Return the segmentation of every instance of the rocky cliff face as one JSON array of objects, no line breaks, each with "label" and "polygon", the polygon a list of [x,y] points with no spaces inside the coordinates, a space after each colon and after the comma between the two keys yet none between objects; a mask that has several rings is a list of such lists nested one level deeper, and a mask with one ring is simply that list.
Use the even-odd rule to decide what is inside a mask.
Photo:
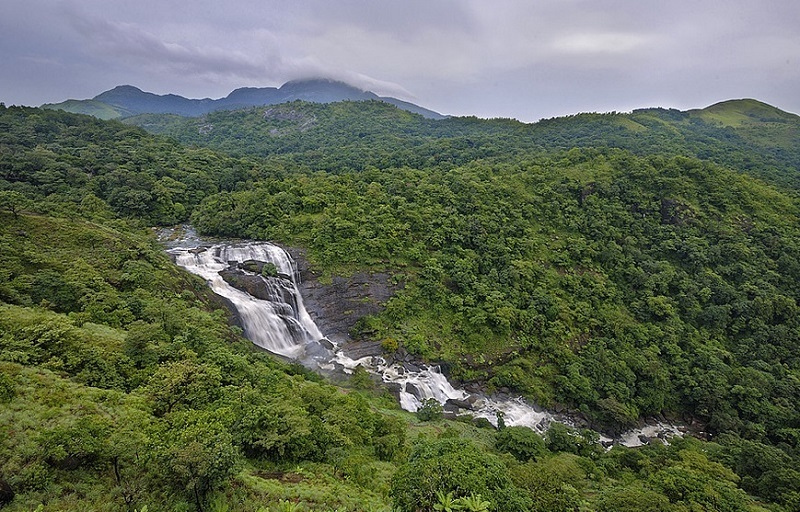
[{"label": "rocky cliff face", "polygon": [[[303,249],[286,249],[295,261],[300,279],[299,287],[306,310],[324,335],[333,342],[343,348],[348,357],[356,359],[369,355],[381,355],[381,348],[379,342],[367,342],[353,338],[351,333],[358,320],[364,316],[376,314],[383,310],[384,304],[401,287],[392,283],[391,276],[386,273],[378,273],[360,272],[346,278],[335,276],[330,284],[323,284],[309,266]],[[269,299],[270,291],[260,276],[248,273],[262,274],[263,262],[252,261],[230,267],[219,273],[227,283],[258,298]]]},{"label": "rocky cliff face", "polygon": [[297,264],[301,280],[300,289],[307,310],[323,334],[338,345],[353,345],[360,341],[352,339],[351,332],[357,321],[364,316],[376,314],[382,311],[384,303],[393,296],[400,286],[393,284],[390,275],[386,273],[377,273],[359,272],[347,278],[335,277],[329,285],[321,283],[317,275],[310,269],[304,253],[301,249],[287,249]]}]

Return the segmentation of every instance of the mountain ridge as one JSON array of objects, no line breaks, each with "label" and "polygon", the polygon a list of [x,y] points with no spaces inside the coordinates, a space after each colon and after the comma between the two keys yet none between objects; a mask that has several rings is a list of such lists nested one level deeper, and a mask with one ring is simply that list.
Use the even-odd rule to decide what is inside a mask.
[{"label": "mountain ridge", "polygon": [[142,114],[174,114],[186,117],[198,117],[217,110],[234,110],[256,106],[271,105],[300,100],[318,103],[328,103],[342,101],[381,101],[430,119],[441,119],[448,117],[434,111],[396,98],[380,96],[370,91],[363,90],[341,81],[323,78],[314,78],[286,82],[281,87],[244,87],[235,89],[225,97],[217,99],[206,98],[198,99],[191,99],[175,94],[160,95],[145,91],[133,85],[119,85],[88,100],[78,100],[70,99],[60,103],[44,104],[41,108],[64,110],[68,112],[86,114],[105,119],[119,119]]}]

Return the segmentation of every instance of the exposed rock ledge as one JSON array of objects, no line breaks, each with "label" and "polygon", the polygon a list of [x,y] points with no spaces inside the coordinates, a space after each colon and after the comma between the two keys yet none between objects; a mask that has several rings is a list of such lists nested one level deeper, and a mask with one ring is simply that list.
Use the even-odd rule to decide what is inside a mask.
[{"label": "exposed rock ledge", "polygon": [[381,352],[379,346],[362,346],[358,344],[352,345],[353,341],[351,330],[362,316],[378,314],[383,308],[383,304],[401,287],[392,284],[390,275],[386,273],[359,272],[347,278],[334,277],[331,284],[321,284],[318,275],[311,270],[303,250],[295,248],[286,249],[296,262],[301,281],[299,286],[307,311],[322,333],[339,346],[343,346],[346,354],[351,347],[367,355],[375,355]]}]

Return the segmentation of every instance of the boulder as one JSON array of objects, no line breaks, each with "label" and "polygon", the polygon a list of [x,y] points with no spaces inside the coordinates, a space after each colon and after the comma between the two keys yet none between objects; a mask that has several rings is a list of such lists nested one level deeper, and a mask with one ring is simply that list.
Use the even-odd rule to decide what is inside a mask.
[{"label": "boulder", "polygon": [[399,392],[403,391],[403,384],[395,382],[384,382],[383,385],[384,387],[394,394],[398,394]]},{"label": "boulder", "polygon": [[402,366],[406,371],[413,373],[418,373],[422,370],[419,367],[409,362],[404,362],[403,361]]},{"label": "boulder", "polygon": [[370,356],[381,356],[383,351],[380,342],[353,342],[345,345],[342,348],[343,353],[348,357],[355,360]]},{"label": "boulder", "polygon": [[475,401],[471,402],[467,399],[468,400],[454,399],[448,399],[445,406],[451,406],[462,409],[470,410],[474,410],[474,405]]},{"label": "boulder", "polygon": [[261,274],[263,268],[266,263],[254,260],[247,260],[242,262],[237,265],[240,269],[250,272],[254,273]]},{"label": "boulder", "polygon": [[424,394],[421,388],[418,387],[415,383],[411,382],[407,382],[405,386],[405,391],[415,396],[418,400],[423,401],[424,399]]},{"label": "boulder", "polygon": [[458,406],[452,403],[448,400],[443,407],[443,411],[446,413],[450,413],[454,415],[456,415],[459,413],[460,409]]}]

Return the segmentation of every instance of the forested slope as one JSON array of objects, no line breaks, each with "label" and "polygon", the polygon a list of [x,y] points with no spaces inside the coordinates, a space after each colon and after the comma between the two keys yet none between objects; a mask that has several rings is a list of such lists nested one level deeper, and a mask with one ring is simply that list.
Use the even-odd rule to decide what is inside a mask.
[{"label": "forested slope", "polygon": [[[795,196],[715,163],[682,156],[640,155],[616,148],[545,150],[535,145],[516,147],[518,122],[464,119],[462,135],[391,137],[385,127],[404,119],[376,117],[385,108],[366,104],[358,139],[387,144],[383,154],[349,138],[355,105],[311,106],[293,103],[287,112],[314,109],[332,125],[342,110],[337,142],[322,146],[289,119],[286,136],[295,142],[284,151],[245,159],[181,145],[128,126],[59,112],[0,107],[0,461],[0,505],[9,510],[161,510],[425,510],[454,501],[470,510],[764,510],[795,510],[800,502],[798,332],[798,211]],[[449,363],[452,376],[517,390],[548,405],[558,402],[583,413],[597,426],[619,430],[644,415],[662,412],[702,419],[714,434],[712,442],[687,439],[635,449],[601,450],[592,432],[553,427],[544,440],[525,428],[483,429],[466,422],[421,421],[401,411],[360,372],[345,392],[256,351],[231,326],[203,283],[175,269],[144,227],[191,218],[200,230],[214,234],[263,238],[304,246],[317,269],[330,274],[373,268],[388,270],[408,284],[378,317],[362,319],[357,336],[382,341],[388,351],[400,345],[422,358]],[[365,164],[346,163],[360,153]],[[324,160],[333,172],[318,172]]]},{"label": "forested slope", "polygon": [[484,120],[467,117],[438,120],[425,119],[378,102],[343,102],[324,106],[300,102],[229,112],[216,112],[198,119],[147,114],[124,120],[155,133],[167,134],[184,143],[215,148],[234,155],[268,156],[308,170],[333,172],[404,166],[419,168],[451,164],[458,165],[480,158],[497,158],[513,162],[523,153],[533,150],[568,150],[576,147],[625,149],[637,155],[690,156],[710,161],[796,191],[800,188],[800,117],[753,100],[734,100],[717,104],[702,110],[683,111],[657,108],[636,110],[631,113],[588,113],[544,120],[531,124],[505,119]]},{"label": "forested slope", "polygon": [[352,174],[303,176],[263,181],[253,190],[220,194],[204,200],[193,216],[194,224],[204,233],[272,239],[307,247],[316,265],[335,273],[362,266],[398,269],[410,284],[388,303],[386,314],[363,321],[362,335],[401,345],[422,357],[448,361],[453,375],[463,379],[487,379],[493,386],[514,388],[548,406],[561,401],[584,411],[601,426],[624,429],[640,416],[666,412],[691,414],[707,421],[714,430],[775,436],[783,427],[797,423],[798,319],[798,222],[796,201],[760,183],[714,165],[684,158],[640,158],[621,151],[576,151],[512,165],[480,162],[447,170],[385,169]]}]

